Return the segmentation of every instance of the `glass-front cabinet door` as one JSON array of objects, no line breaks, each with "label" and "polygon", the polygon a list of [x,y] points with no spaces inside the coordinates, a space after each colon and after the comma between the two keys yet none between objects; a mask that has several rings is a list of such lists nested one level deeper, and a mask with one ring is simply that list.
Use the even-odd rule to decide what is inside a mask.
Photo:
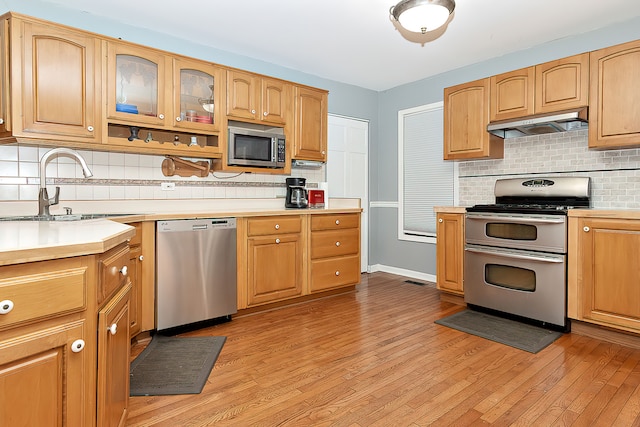
[{"label": "glass-front cabinet door", "polygon": [[108,113],[109,119],[139,124],[166,125],[168,115],[172,113],[167,111],[166,96],[172,85],[168,85],[165,67],[165,55],[150,49],[109,42],[108,47],[108,81],[107,86],[108,98]]},{"label": "glass-front cabinet door", "polygon": [[173,126],[203,132],[218,131],[220,124],[219,113],[221,104],[220,99],[221,70],[207,63],[193,60],[173,58],[173,85],[174,89],[173,96]]}]

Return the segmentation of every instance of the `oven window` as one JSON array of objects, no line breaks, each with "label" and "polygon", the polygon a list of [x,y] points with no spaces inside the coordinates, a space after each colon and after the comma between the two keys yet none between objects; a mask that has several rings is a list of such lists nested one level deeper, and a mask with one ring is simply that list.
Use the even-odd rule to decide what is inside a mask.
[{"label": "oven window", "polygon": [[490,222],[486,224],[485,232],[488,237],[503,239],[525,241],[535,241],[537,238],[537,227],[533,225],[525,224],[499,223],[500,222],[492,223]]},{"label": "oven window", "polygon": [[532,292],[534,292],[536,287],[536,275],[535,271],[523,268],[497,264],[485,264],[485,281],[490,284],[510,289]]}]

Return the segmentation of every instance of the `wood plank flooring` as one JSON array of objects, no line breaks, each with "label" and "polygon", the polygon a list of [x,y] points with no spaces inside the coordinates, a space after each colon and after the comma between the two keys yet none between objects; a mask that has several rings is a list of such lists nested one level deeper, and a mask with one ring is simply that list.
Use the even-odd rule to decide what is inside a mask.
[{"label": "wood plank flooring", "polygon": [[[434,285],[419,286],[405,282],[405,278],[385,273],[363,275],[362,284],[353,292],[246,316],[234,318],[231,322],[189,333],[184,335],[223,335],[227,341],[202,393],[198,395],[135,397],[130,398],[128,426],[446,426],[494,425],[499,426],[640,426],[640,350],[573,334],[566,334],[538,354],[532,354],[435,324],[434,320],[458,312],[463,307],[441,301]],[[137,345],[132,354],[138,354],[142,347]]]}]

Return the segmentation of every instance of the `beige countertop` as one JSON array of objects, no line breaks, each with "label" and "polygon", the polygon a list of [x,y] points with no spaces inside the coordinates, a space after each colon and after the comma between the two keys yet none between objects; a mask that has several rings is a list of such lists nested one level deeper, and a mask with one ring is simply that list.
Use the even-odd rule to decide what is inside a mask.
[{"label": "beige countertop", "polygon": [[583,218],[595,218],[628,219],[640,219],[640,210],[634,209],[572,209],[568,211],[568,217]]},{"label": "beige countertop", "polygon": [[466,213],[466,207],[454,206],[437,206],[433,208],[433,209],[435,213]]},{"label": "beige countertop", "polygon": [[[98,253],[101,253],[132,237],[135,233],[134,228],[125,224],[131,222],[216,217],[222,216],[245,217],[250,216],[346,213],[362,211],[359,199],[331,199],[327,209],[284,209],[282,199],[243,199],[241,200],[170,200],[155,201],[133,200],[93,202],[68,202],[63,205],[72,208],[74,213],[123,213],[123,216],[79,221],[0,221],[0,265],[5,265]],[[32,202],[2,202],[0,216],[33,215],[37,208]],[[64,213],[52,209],[51,213],[55,215]]]}]

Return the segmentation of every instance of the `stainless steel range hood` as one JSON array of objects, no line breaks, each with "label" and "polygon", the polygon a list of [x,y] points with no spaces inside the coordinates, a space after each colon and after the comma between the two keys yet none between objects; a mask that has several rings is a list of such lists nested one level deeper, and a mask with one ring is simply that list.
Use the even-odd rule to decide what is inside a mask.
[{"label": "stainless steel range hood", "polygon": [[487,131],[501,138],[509,138],[536,135],[577,130],[588,128],[587,113],[587,107],[573,110],[567,110],[551,114],[530,116],[524,118],[492,122],[487,127]]}]

